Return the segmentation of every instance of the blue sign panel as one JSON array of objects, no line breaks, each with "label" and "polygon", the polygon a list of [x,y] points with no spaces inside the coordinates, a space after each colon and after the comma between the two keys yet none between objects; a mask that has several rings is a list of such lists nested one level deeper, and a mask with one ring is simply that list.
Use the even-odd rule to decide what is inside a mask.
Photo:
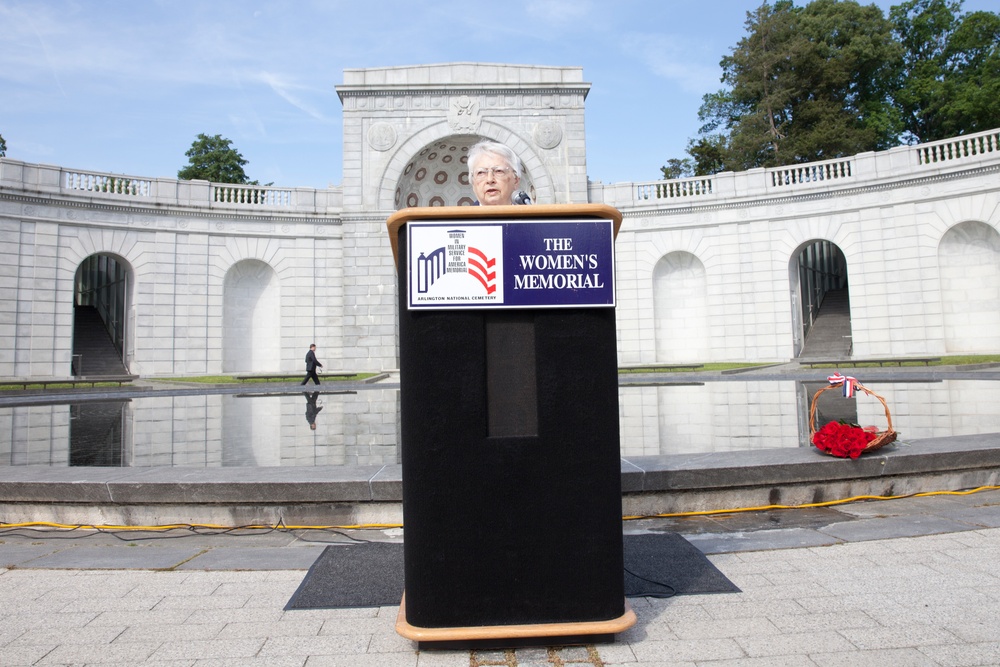
[{"label": "blue sign panel", "polygon": [[574,219],[570,220],[493,221],[412,221],[407,224],[408,309],[615,307],[613,225],[611,220]]}]

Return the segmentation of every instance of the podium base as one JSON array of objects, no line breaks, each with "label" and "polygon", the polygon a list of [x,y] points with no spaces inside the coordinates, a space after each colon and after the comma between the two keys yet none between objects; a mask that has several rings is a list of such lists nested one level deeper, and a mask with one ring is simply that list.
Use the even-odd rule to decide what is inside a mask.
[{"label": "podium base", "polygon": [[421,649],[494,648],[507,648],[529,646],[573,645],[611,642],[615,635],[633,626],[638,619],[626,599],[624,603],[625,613],[620,617],[605,621],[572,622],[511,625],[426,628],[410,625],[406,619],[404,594],[400,606],[395,627],[398,634],[417,643]]}]

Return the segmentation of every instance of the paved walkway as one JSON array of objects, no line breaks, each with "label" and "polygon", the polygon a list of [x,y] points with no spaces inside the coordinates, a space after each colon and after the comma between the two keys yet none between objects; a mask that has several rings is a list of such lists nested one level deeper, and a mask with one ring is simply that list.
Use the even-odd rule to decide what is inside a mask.
[{"label": "paved walkway", "polygon": [[[0,665],[229,665],[382,667],[590,665],[673,666],[819,666],[1000,665],[1000,490],[990,490],[968,495],[939,495],[884,501],[854,502],[833,507],[627,522],[626,531],[676,530],[700,548],[743,592],[631,601],[639,622],[612,644],[581,647],[519,649],[515,651],[421,651],[394,631],[397,607],[345,610],[283,611],[311,564],[328,543],[349,541],[348,534],[333,531],[210,533],[182,528],[167,534],[8,530],[0,532],[0,610]],[[402,540],[401,530],[349,532],[362,539]]]}]

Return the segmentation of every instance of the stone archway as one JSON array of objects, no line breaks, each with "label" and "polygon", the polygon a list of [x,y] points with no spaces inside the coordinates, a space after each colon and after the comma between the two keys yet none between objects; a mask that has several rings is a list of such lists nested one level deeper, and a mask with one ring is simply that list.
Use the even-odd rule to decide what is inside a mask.
[{"label": "stone archway", "polygon": [[121,257],[110,253],[96,253],[85,258],[78,266],[74,280],[74,322],[71,373],[75,375],[116,375],[127,374],[126,353],[128,349],[129,313],[132,297],[133,270],[130,264]]},{"label": "stone archway", "polygon": [[847,264],[844,254],[835,243],[822,239],[815,239],[802,244],[795,252],[789,266],[795,356],[849,357],[853,351]]}]

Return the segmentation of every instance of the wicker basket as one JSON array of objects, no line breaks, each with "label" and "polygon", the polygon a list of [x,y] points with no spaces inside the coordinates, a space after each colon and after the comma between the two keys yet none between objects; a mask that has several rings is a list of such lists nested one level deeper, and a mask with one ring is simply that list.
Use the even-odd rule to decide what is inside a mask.
[{"label": "wicker basket", "polygon": [[[864,447],[862,454],[874,451],[896,440],[897,434],[893,428],[890,411],[884,398],[854,380],[854,388],[879,400],[884,406],[887,423],[886,430],[877,432],[875,438]],[[842,381],[823,387],[814,394],[811,402],[809,418],[810,432],[809,444],[815,447],[813,440],[817,432],[815,425],[815,417],[818,397],[824,392],[833,389],[842,388],[845,383]],[[818,451],[828,455],[834,455],[820,448],[816,447]]]}]

